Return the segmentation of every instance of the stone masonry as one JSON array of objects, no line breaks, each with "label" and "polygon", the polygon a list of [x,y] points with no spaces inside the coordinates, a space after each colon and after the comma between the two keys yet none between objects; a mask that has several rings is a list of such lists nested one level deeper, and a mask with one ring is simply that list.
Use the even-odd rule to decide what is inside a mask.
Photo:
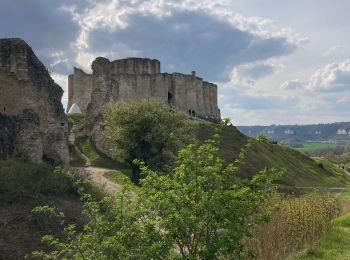
[{"label": "stone masonry", "polygon": [[69,161],[69,156],[67,140],[67,123],[61,101],[63,90],[53,81],[44,65],[40,62],[26,42],[20,39],[13,38],[9,39],[0,39],[0,156],[8,154],[18,157],[27,161],[39,163],[44,160],[56,165],[61,164],[67,165]]},{"label": "stone masonry", "polygon": [[157,97],[167,102],[172,106],[184,112],[194,116],[209,120],[216,120],[220,118],[220,113],[217,103],[217,85],[202,80],[202,78],[196,77],[195,72],[189,75],[178,73],[169,74],[160,72],[160,62],[154,59],[136,58],[130,58],[112,61],[112,62],[105,58],[99,57],[92,63],[92,75],[84,73],[81,69],[74,68],[74,74],[69,75],[68,85],[69,93],[67,112],[74,103],[78,105],[82,112],[87,112],[87,107],[92,99],[90,112],[93,112],[95,117],[102,105],[108,100],[119,100],[123,101],[153,97]]},{"label": "stone masonry", "polygon": [[160,62],[154,59],[138,58],[130,58],[112,61],[102,57],[97,57],[92,64],[92,75],[86,74],[82,71],[78,69],[74,68],[74,74],[69,76],[69,98],[67,110],[75,103],[80,107],[81,111],[86,113],[86,120],[85,129],[88,136],[90,136],[97,148],[109,156],[113,158],[113,152],[110,141],[107,136],[104,136],[101,126],[101,110],[104,104],[110,101],[124,101],[142,99],[152,97],[156,97],[166,102],[175,109],[182,111],[192,116],[198,117],[207,120],[215,121],[221,118],[217,103],[217,85],[202,80],[202,78],[196,77],[195,72],[189,75],[178,73],[169,74],[160,72]]}]

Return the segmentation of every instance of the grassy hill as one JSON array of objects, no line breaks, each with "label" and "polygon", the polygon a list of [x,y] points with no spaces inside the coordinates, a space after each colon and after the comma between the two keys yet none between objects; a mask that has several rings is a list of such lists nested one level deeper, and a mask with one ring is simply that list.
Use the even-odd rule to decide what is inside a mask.
[{"label": "grassy hill", "polygon": [[[301,153],[290,148],[274,144],[268,141],[259,141],[251,139],[252,145],[247,156],[246,164],[240,173],[244,176],[249,177],[265,167],[285,168],[286,172],[285,176],[280,181],[281,185],[290,186],[309,187],[307,186],[331,187],[329,186],[345,187],[349,182],[349,177],[342,171],[329,162],[322,160],[317,161],[308,157]],[[221,156],[228,162],[233,161],[237,156],[242,146],[248,143],[249,138],[240,132],[233,126],[226,126],[221,134]],[[202,124],[198,132],[198,136],[201,141],[211,137],[215,131],[211,125]]]},{"label": "grassy hill", "polygon": [[[247,143],[249,139],[253,141],[247,157],[246,163],[241,172],[242,176],[249,177],[255,174],[266,167],[283,168],[286,170],[286,174],[280,181],[281,186],[316,187],[344,187],[348,185],[350,179],[346,174],[331,163],[324,160],[314,160],[299,152],[287,147],[274,144],[267,141],[264,142],[249,138],[232,126],[226,126],[221,133],[221,143],[220,145],[222,158],[231,163],[238,155],[242,147]],[[130,177],[130,170],[125,163],[112,160],[96,149],[85,135],[83,130],[84,128],[84,115],[80,114],[69,115],[69,121],[75,124],[76,144],[82,152],[90,158],[92,165],[114,169],[113,173],[108,174],[108,178],[112,180],[122,180],[124,176]],[[212,137],[215,132],[213,125],[201,123],[197,135],[200,142]]]}]

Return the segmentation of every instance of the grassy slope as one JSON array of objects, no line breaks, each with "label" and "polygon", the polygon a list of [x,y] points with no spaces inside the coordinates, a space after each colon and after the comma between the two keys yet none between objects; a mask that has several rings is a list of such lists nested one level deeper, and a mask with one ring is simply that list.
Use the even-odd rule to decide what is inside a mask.
[{"label": "grassy slope", "polygon": [[[24,163],[10,158],[5,159],[0,159],[0,259],[24,259],[25,255],[29,254],[33,251],[45,248],[41,241],[42,236],[48,234],[54,234],[60,237],[64,236],[63,229],[58,219],[48,219],[49,225],[46,227],[36,221],[36,216],[30,211],[35,207],[41,205],[47,205],[55,207],[65,214],[65,223],[70,224],[75,224],[80,230],[87,220],[81,215],[82,207],[82,202],[77,191],[77,187],[74,183],[75,179],[70,173],[60,170],[56,170],[49,166],[44,164],[34,164]],[[90,191],[95,194],[101,191],[91,185]]]},{"label": "grassy slope", "polygon": [[[327,161],[318,162],[310,158],[295,150],[266,142],[262,142],[254,141],[252,146],[248,154],[246,164],[242,171],[242,176],[251,176],[265,167],[286,168],[286,175],[280,180],[281,185],[292,186],[332,186],[345,187],[349,182],[349,177],[344,173]],[[237,156],[240,148],[248,142],[248,137],[239,132],[234,126],[228,126],[223,131],[221,135],[221,152],[224,159],[229,162],[234,160]],[[201,125],[198,135],[200,140],[204,140],[210,137],[214,132],[213,128],[209,125]]]},{"label": "grassy slope", "polygon": [[[248,177],[253,175],[265,167],[286,168],[286,174],[279,183],[284,186],[325,186],[342,187],[346,186],[349,181],[348,176],[328,162],[324,161],[316,161],[290,148],[272,144],[267,142],[262,142],[254,141],[247,157],[247,162],[245,166],[242,170],[242,175]],[[86,156],[90,158],[92,165],[113,169],[113,172],[106,174],[106,177],[121,184],[123,183],[127,184],[125,177],[130,177],[131,172],[129,167],[124,163],[112,160],[96,149],[88,138],[84,135],[84,115],[78,114],[72,114],[68,116],[70,121],[74,120],[76,125],[75,133],[77,146]],[[248,142],[248,137],[239,132],[235,127],[229,126],[224,128],[221,134],[221,154],[224,159],[229,162],[233,161],[238,155],[241,147]],[[203,141],[211,137],[215,132],[211,124],[201,124],[197,135],[199,140]]]},{"label": "grassy slope", "polygon": [[[71,128],[74,120],[75,127],[75,142],[80,151],[86,155],[90,160],[91,165],[94,166],[111,169],[111,171],[106,173],[105,177],[112,181],[122,185],[127,188],[135,190],[138,187],[133,187],[131,179],[131,171],[130,167],[126,164],[117,160],[113,160],[104,155],[102,152],[98,151],[85,134],[84,131],[84,121],[85,117],[84,114],[69,114],[68,117],[69,125]],[[81,158],[76,158],[78,155],[74,154],[74,161],[70,161],[72,166],[85,166],[85,161]]]}]

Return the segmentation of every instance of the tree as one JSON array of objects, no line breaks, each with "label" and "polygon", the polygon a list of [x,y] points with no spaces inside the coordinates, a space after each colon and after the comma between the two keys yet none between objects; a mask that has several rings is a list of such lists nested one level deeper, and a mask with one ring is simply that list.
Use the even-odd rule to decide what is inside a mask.
[{"label": "tree", "polygon": [[154,170],[165,172],[169,170],[176,157],[178,150],[185,145],[194,142],[195,137],[196,121],[190,118],[184,113],[173,110],[165,103],[157,99],[152,98],[150,99],[140,100],[132,102],[112,102],[107,104],[103,109],[104,128],[113,141],[116,153],[116,155],[125,160],[131,166],[133,173],[133,180],[138,182],[140,177],[139,172],[139,167],[133,163],[134,159],[139,159]]},{"label": "tree", "polygon": [[198,148],[191,144],[180,152],[176,165],[171,174],[161,176],[146,167],[141,167],[142,173],[147,176],[141,180],[142,185],[139,208],[145,212],[149,220],[153,219],[156,227],[160,230],[164,240],[174,245],[183,259],[240,259],[244,253],[243,238],[249,236],[254,228],[267,213],[261,206],[275,188],[271,182],[281,175],[281,171],[273,170],[263,170],[251,179],[242,179],[238,177],[238,171],[243,161],[249,145],[242,150],[239,158],[232,164],[227,165],[217,156],[218,150],[216,141],[208,141]]},{"label": "tree", "polygon": [[242,164],[249,145],[244,148],[239,157],[234,163],[227,165],[217,156],[218,150],[216,141],[207,141],[202,146],[189,145],[181,150],[171,174],[161,175],[141,164],[141,171],[146,177],[141,179],[142,185],[136,198],[130,200],[125,193],[117,195],[115,199],[107,198],[98,203],[88,199],[84,207],[84,212],[89,221],[85,226],[82,232],[77,232],[74,227],[68,226],[65,230],[68,236],[60,240],[56,239],[51,236],[46,236],[44,240],[52,247],[50,252],[35,252],[34,256],[46,259],[242,259],[245,255],[245,246],[242,242],[251,235],[257,225],[269,216],[269,210],[265,206],[270,195],[274,190],[273,180],[281,174],[277,170],[263,170],[251,179],[242,179],[238,177],[238,170]]}]

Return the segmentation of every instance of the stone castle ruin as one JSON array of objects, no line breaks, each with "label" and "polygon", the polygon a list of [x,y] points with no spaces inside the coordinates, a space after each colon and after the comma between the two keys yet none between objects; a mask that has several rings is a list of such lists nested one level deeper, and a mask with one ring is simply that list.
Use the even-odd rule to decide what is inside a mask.
[{"label": "stone castle ruin", "polygon": [[[112,61],[99,57],[92,64],[92,74],[86,74],[80,69],[74,67],[74,74],[68,76],[68,92],[69,92],[67,112],[73,104],[77,104],[82,112],[98,112],[106,100],[123,101],[153,97],[159,98],[175,108],[189,114],[203,119],[215,121],[220,118],[220,112],[217,103],[217,85],[202,80],[202,78],[196,77],[195,72],[189,75],[178,73],[169,74],[160,72],[160,62],[154,59],[138,58],[129,58]],[[91,107],[88,109],[89,103]]]},{"label": "stone castle ruin", "polygon": [[38,59],[28,44],[20,39],[0,39],[0,156],[9,154],[23,159],[27,161],[39,163],[43,160],[49,161],[53,164],[68,164],[69,160],[69,156],[67,140],[67,122],[61,102],[63,91],[51,78],[46,68]]},{"label": "stone castle ruin", "polygon": [[67,110],[68,112],[73,105],[77,105],[83,113],[86,113],[86,122],[85,129],[87,134],[94,142],[97,148],[109,156],[113,157],[110,142],[101,129],[101,112],[103,105],[110,101],[125,101],[143,99],[153,97],[159,98],[175,109],[182,111],[192,116],[211,121],[216,121],[220,119],[220,112],[217,102],[217,85],[202,80],[202,78],[196,77],[195,72],[189,75],[178,73],[160,73],[160,62],[154,59],[140,58],[129,58],[112,61],[98,56],[92,63],[92,74],[86,74],[82,70],[75,68],[73,75],[69,75],[68,82],[69,97]]}]

